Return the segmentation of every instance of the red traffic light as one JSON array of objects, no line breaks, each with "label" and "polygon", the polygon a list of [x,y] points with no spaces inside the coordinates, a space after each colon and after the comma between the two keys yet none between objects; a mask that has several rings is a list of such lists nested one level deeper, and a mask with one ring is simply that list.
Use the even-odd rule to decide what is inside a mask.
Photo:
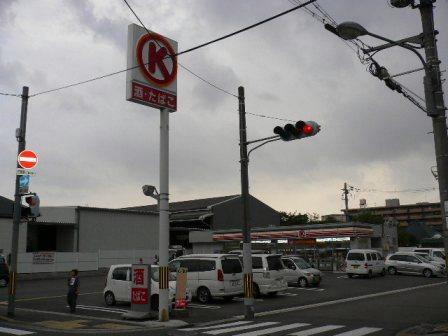
[{"label": "red traffic light", "polygon": [[306,135],[312,135],[314,131],[314,130],[313,126],[312,126],[308,124],[306,124],[305,126],[304,124],[303,131]]}]

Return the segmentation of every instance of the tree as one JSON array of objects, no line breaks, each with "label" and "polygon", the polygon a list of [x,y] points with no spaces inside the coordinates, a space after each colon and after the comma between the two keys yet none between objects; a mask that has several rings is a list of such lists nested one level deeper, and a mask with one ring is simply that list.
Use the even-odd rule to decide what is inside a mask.
[{"label": "tree", "polygon": [[281,211],[280,214],[280,225],[284,226],[301,225],[309,223],[309,218],[307,214],[305,214],[297,213],[296,211],[292,212],[285,212]]},{"label": "tree", "polygon": [[375,215],[369,212],[364,212],[360,214],[355,216],[351,216],[351,220],[365,223],[376,224],[382,224],[384,223],[384,219],[383,217],[379,215]]},{"label": "tree", "polygon": [[407,232],[406,228],[402,227],[399,227],[398,230],[398,246],[418,246],[419,244],[419,240],[412,234],[408,232]]}]

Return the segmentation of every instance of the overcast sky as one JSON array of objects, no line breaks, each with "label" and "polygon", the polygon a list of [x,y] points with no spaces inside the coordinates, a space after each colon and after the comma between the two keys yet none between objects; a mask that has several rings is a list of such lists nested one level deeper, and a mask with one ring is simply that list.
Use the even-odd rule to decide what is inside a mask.
[{"label": "overcast sky", "polygon": [[[368,206],[383,205],[386,198],[400,198],[401,204],[425,201],[438,201],[438,191],[414,193],[391,193],[362,191],[368,189],[389,191],[438,187],[429,169],[435,162],[431,120],[423,112],[368,73],[353,51],[303,10],[299,10],[247,32],[179,57],[182,64],[206,79],[236,95],[238,86],[245,86],[247,112],[294,120],[314,120],[322,125],[322,131],[314,137],[297,141],[272,143],[254,152],[250,158],[250,193],[278,210],[326,214],[339,212],[343,206],[341,191],[344,181],[361,189],[350,200],[350,207],[358,207],[360,198],[366,198]],[[125,100],[125,73],[73,88],[34,97],[29,100],[27,136],[27,148],[38,152],[40,161],[30,188],[39,193],[42,205],[87,205],[113,208],[154,203],[140,192],[143,184],[158,184],[159,111]],[[0,0],[0,92],[20,93],[24,85],[29,86],[31,94],[123,69],[126,65],[127,25],[137,22],[122,0],[78,0],[28,1]],[[178,111],[170,116],[170,192],[172,201],[178,201],[240,193],[237,99],[208,86],[184,70],[178,69]],[[292,7],[288,0],[128,0],[148,28],[178,41],[180,51],[251,24]],[[397,39],[421,33],[419,10],[391,8],[386,0],[319,0],[319,4],[338,22],[356,21],[377,34]],[[14,133],[19,124],[20,98],[0,96],[0,195],[13,198],[17,144]],[[417,57],[408,51],[394,48],[377,54],[376,59],[393,74],[420,67]],[[447,68],[448,0],[438,0],[434,12],[442,70]],[[271,136],[274,127],[285,122],[247,115],[249,139]],[[406,86],[422,97],[422,72],[398,78]],[[379,43],[372,39],[364,39],[369,44]]]}]

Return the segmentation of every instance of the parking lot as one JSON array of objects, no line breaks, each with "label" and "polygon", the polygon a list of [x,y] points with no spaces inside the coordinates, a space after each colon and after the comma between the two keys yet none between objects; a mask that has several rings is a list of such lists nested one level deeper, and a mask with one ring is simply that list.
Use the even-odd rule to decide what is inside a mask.
[{"label": "parking lot", "polygon": [[[442,299],[447,300],[446,279],[440,278],[432,278],[428,279],[420,276],[409,276],[403,275],[395,276],[375,277],[371,279],[357,277],[350,279],[343,273],[325,273],[323,281],[319,287],[302,288],[298,287],[289,287],[287,291],[273,297],[265,296],[257,298],[255,302],[257,319],[265,319],[275,315],[276,321],[292,313],[295,321],[300,316],[323,311],[341,312],[341,306],[347,312],[357,305],[363,304],[375,310],[369,314],[381,313],[384,308],[385,297],[395,303],[401,303],[395,299],[401,296],[409,297],[416,293],[431,292],[441,303],[446,305]],[[66,288],[66,279],[52,279],[50,280],[27,280],[19,283],[17,301],[18,313],[22,308],[29,312],[47,313],[49,317],[65,316],[68,311],[65,294]],[[104,276],[86,277],[81,277],[81,292],[75,319],[78,321],[85,317],[116,321],[121,321],[121,315],[130,309],[129,305],[119,303],[115,306],[109,307],[105,305],[102,292],[104,281]],[[194,301],[189,306],[189,316],[180,318],[192,326],[198,326],[241,319],[244,312],[242,298],[235,298],[230,303],[217,298],[204,305]],[[426,308],[424,313],[419,311],[414,323],[418,323],[417,316],[424,322],[439,318],[437,310],[435,312],[437,316],[433,316],[434,311]],[[7,288],[0,288],[0,305],[5,305],[7,298]],[[402,322],[403,318],[396,318],[396,328],[400,328],[410,321]],[[73,324],[73,329],[77,329],[77,325]],[[326,318],[330,318],[331,314],[327,314]],[[375,303],[372,307],[369,302]],[[359,317],[362,321],[362,312]],[[440,318],[445,318],[443,313]],[[375,299],[382,297],[380,301]]]}]

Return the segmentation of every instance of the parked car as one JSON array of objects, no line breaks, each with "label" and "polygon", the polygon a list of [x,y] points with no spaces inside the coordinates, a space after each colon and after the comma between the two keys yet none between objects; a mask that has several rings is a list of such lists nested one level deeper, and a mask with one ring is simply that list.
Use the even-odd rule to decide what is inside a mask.
[{"label": "parked car", "polygon": [[9,281],[9,268],[6,259],[3,255],[0,255],[0,287],[5,287],[8,285]]},{"label": "parked car", "polygon": [[421,257],[419,255],[412,252],[398,252],[388,256],[386,260],[386,266],[389,274],[393,275],[401,273],[412,274],[419,274],[423,275],[428,278],[434,276],[443,275],[444,271],[441,267],[437,265],[432,263],[428,260]]},{"label": "parked car", "polygon": [[182,256],[169,262],[170,272],[176,272],[181,267],[187,268],[187,287],[198,301],[205,304],[215,297],[221,297],[229,301],[234,297],[243,294],[243,279],[242,266],[238,256],[230,254],[194,254]]},{"label": "parked car", "polygon": [[346,259],[346,275],[350,278],[354,275],[361,275],[366,276],[370,278],[376,274],[383,276],[386,274],[386,269],[384,259],[382,255],[378,251],[374,250],[366,249],[353,249],[348,252]]},{"label": "parked car", "polygon": [[285,278],[288,284],[296,284],[302,287],[306,287],[310,285],[314,285],[318,286],[322,280],[322,272],[319,270],[314,268],[301,257],[293,256],[282,256],[282,261],[286,268],[285,271]]},{"label": "parked car", "polygon": [[445,262],[445,260],[446,258],[444,249],[440,248],[415,248],[414,247],[413,252],[418,253],[423,253],[427,254],[432,258],[436,260]]},{"label": "parked car", "polygon": [[[260,254],[252,254],[252,265],[254,292],[254,297],[259,297],[261,294],[266,295],[274,296],[279,292],[287,290],[288,286],[285,277],[285,272],[286,270],[279,254]],[[240,254],[240,258],[242,261],[242,257]]]},{"label": "parked car", "polygon": [[425,253],[419,252],[413,252],[422,258],[430,262],[441,267],[443,272],[446,273],[446,265],[444,260],[436,257],[434,258]]},{"label": "parked car", "polygon": [[[106,305],[111,306],[116,304],[116,302],[122,302],[131,303],[132,275],[132,264],[122,264],[120,265],[114,265],[110,266],[106,279],[105,287],[103,292]],[[159,290],[159,269],[157,265],[151,265],[151,293],[150,302],[152,310],[157,310],[159,300],[158,296]],[[173,308],[175,303],[176,283],[175,278],[171,275],[169,280],[169,299],[172,303]],[[187,290],[186,295],[187,301],[191,301],[191,292]]]}]

